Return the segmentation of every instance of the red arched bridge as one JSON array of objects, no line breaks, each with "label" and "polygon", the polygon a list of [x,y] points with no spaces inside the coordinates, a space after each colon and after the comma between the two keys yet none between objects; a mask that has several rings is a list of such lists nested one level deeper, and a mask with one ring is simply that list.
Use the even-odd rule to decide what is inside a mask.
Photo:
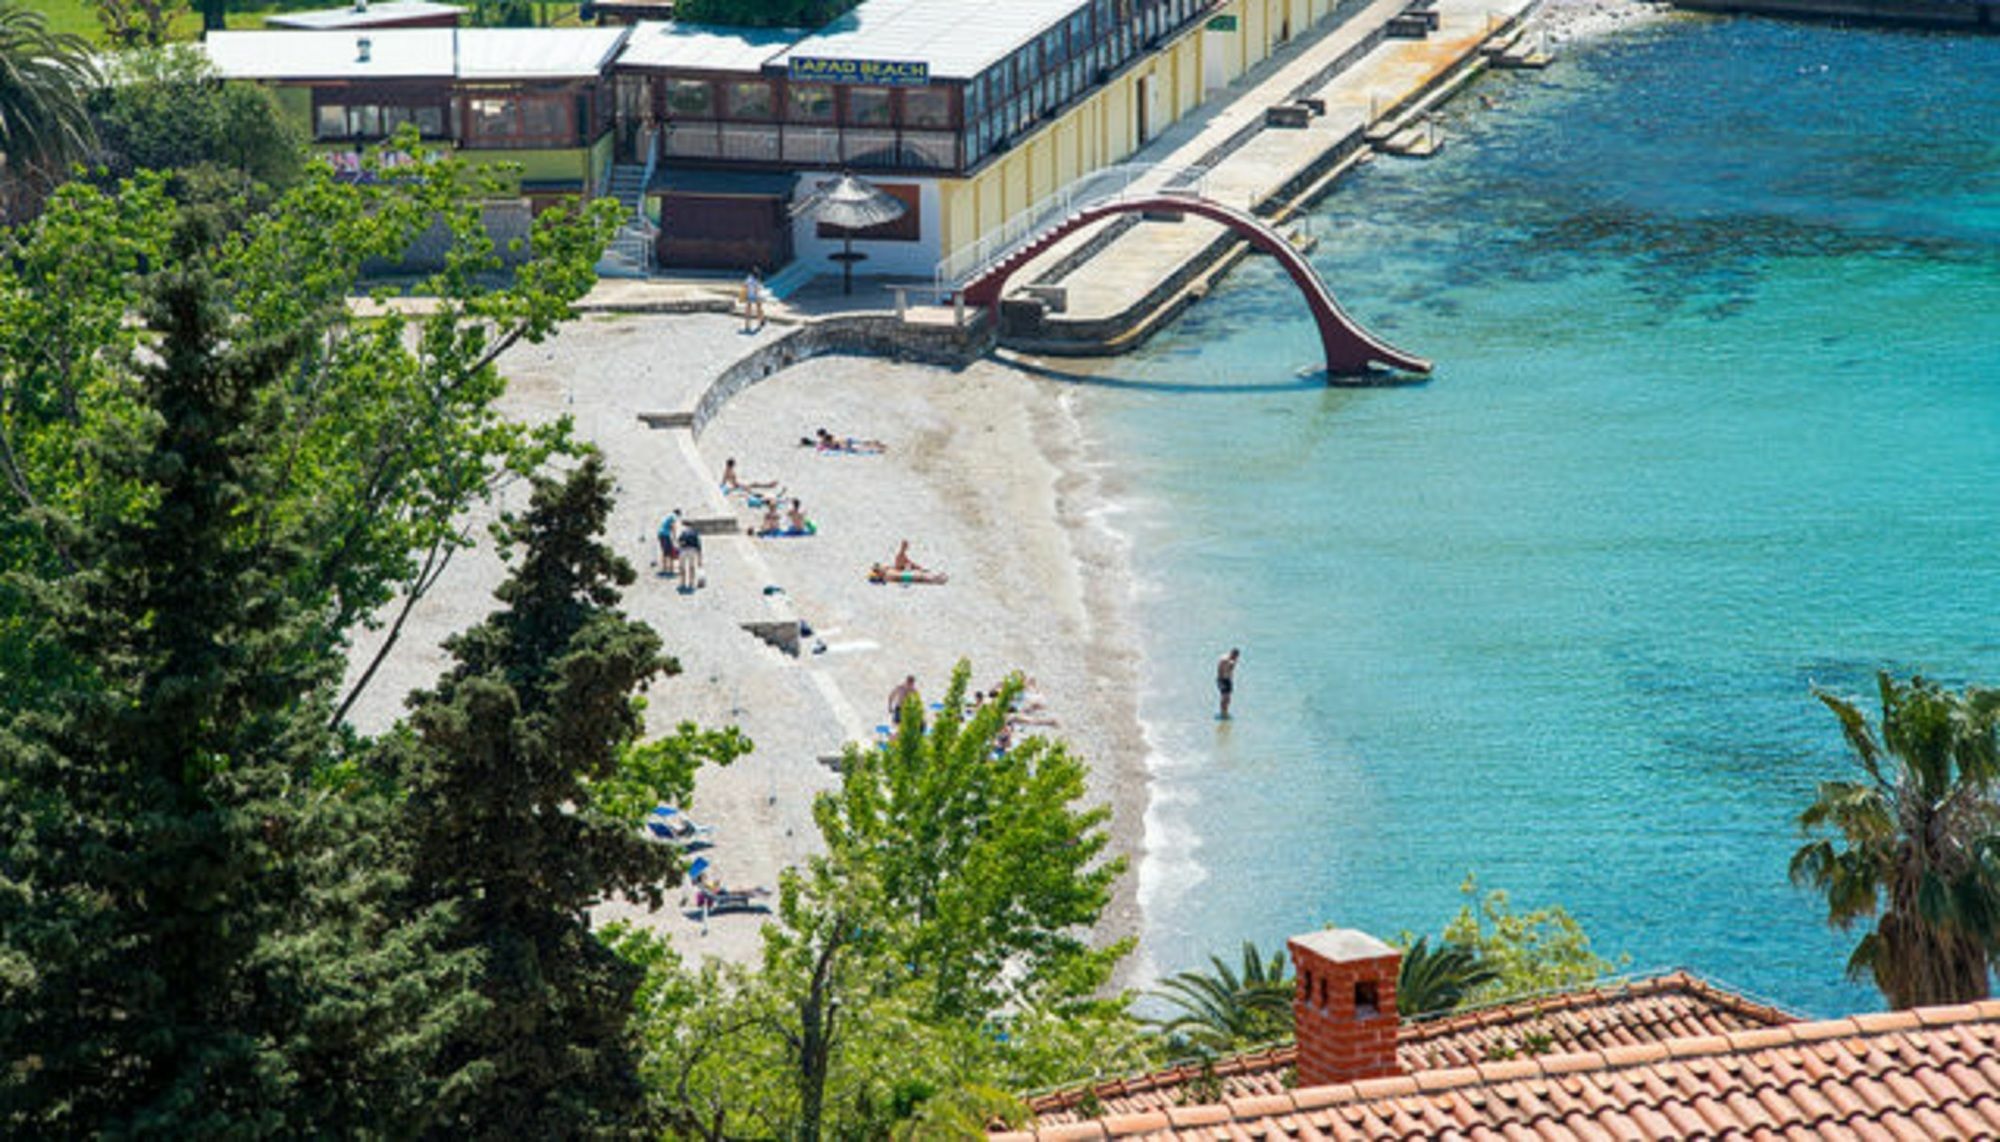
[{"label": "red arched bridge", "polygon": [[1303,255],[1263,219],[1196,194],[1155,191],[1126,194],[1078,206],[1020,245],[967,276],[961,287],[967,305],[997,306],[1010,277],[1069,233],[1110,216],[1145,212],[1191,214],[1222,224],[1258,250],[1274,257],[1298,286],[1319,329],[1329,376],[1364,374],[1385,367],[1423,375],[1431,371],[1430,361],[1390,345],[1367,331],[1340,306],[1329,287]]}]

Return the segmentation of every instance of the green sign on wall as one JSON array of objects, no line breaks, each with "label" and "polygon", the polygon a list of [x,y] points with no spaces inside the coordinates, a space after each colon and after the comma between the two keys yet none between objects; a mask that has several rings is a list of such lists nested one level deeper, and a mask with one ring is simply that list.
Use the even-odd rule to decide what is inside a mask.
[{"label": "green sign on wall", "polygon": [[1222,33],[1235,33],[1238,29],[1238,16],[1231,14],[1215,16],[1208,20],[1205,26],[1207,30]]}]

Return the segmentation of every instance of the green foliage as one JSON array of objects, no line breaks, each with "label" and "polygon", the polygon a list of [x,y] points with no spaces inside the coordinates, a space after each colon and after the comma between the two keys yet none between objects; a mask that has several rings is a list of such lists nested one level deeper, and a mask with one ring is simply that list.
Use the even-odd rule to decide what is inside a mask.
[{"label": "green foliage", "polygon": [[[301,554],[285,568],[285,587],[315,619],[298,634],[331,653],[394,599],[390,633],[334,713],[344,717],[396,640],[402,621],[471,538],[457,519],[500,480],[532,468],[561,444],[566,426],[532,431],[506,421],[492,407],[505,385],[492,363],[508,345],[545,338],[594,280],[594,261],[615,222],[615,203],[576,218],[556,209],[537,218],[531,256],[504,285],[490,285],[500,260],[480,220],[478,197],[494,188],[453,160],[445,159],[400,169],[396,179],[363,186],[338,182],[319,166],[263,214],[226,199],[219,210],[242,228],[219,239],[211,256],[221,303],[247,339],[295,332],[304,347],[286,383],[261,392],[270,450],[284,465],[253,509],[267,540],[295,545]],[[0,551],[0,574],[73,565],[63,536],[77,517],[108,523],[143,506],[141,490],[103,468],[104,450],[135,432],[135,368],[144,333],[124,320],[138,305],[144,268],[160,256],[174,212],[159,177],[142,176],[112,191],[66,186],[35,225],[11,235],[0,271],[0,527],[12,529]],[[393,259],[436,221],[454,237],[443,268],[419,284],[437,303],[420,316],[389,308],[366,322],[353,319],[347,302],[368,259]],[[12,632],[0,660],[48,652],[22,649],[37,617],[0,590],[0,635]],[[413,131],[389,146],[415,148]]]},{"label": "green foliage", "polygon": [[1992,797],[2000,768],[2000,690],[1973,688],[1953,695],[1920,676],[1903,683],[1879,674],[1880,738],[1856,705],[1820,690],[1815,694],[1838,719],[1863,781],[1825,780],[1798,822],[1807,835],[1830,829],[1838,839],[1814,835],[1791,859],[1791,879],[1826,898],[1829,923],[1843,929],[1866,917],[1877,917],[1873,929],[1859,941],[1847,965],[1850,978],[1871,978],[1893,1008],[1975,1001],[1989,995],[1989,960],[2000,943],[2000,809]]},{"label": "green foliage", "polygon": [[52,31],[44,14],[9,0],[0,0],[0,222],[8,222],[24,209],[14,200],[32,196],[59,180],[67,164],[84,159],[94,141],[84,96],[98,82],[90,44],[77,34]]},{"label": "green foliage", "polygon": [[[157,175],[117,187],[64,186],[33,225],[5,234],[0,269],[0,686],[0,1060],[0,1134],[41,1135],[415,1134],[435,1120],[447,1048],[492,1000],[471,986],[492,972],[463,941],[458,902],[426,898],[411,880],[399,791],[337,725],[343,653],[351,629],[398,591],[423,589],[443,553],[464,545],[452,521],[491,481],[536,462],[556,442],[500,420],[492,358],[506,343],[546,335],[586,285],[605,222],[544,217],[533,261],[501,290],[477,284],[494,262],[461,168],[444,161],[370,188],[308,178],[265,214],[175,203]],[[356,324],[345,305],[363,258],[391,254],[439,217],[461,240],[435,287],[436,313]],[[616,755],[602,722],[590,729]]]},{"label": "green foliage", "polygon": [[1470,949],[1494,978],[1471,989],[1464,1002],[1476,1004],[1541,992],[1570,989],[1594,983],[1630,963],[1626,955],[1610,961],[1596,954],[1582,926],[1561,906],[1551,906],[1523,913],[1514,912],[1508,893],[1494,889],[1481,896],[1475,878],[1469,875],[1460,888],[1467,902],[1443,931],[1443,945]]},{"label": "green foliage", "polygon": [[[682,722],[671,735],[649,741],[629,743],[622,751],[617,769],[609,776],[590,783],[592,802],[606,814],[639,826],[654,808],[662,803],[683,806],[689,803],[697,770],[704,765],[723,766],[752,751],[754,744],[735,727],[707,731],[690,722]],[[678,673],[678,663],[668,662],[666,673]]]},{"label": "green foliage", "polygon": [[1432,948],[1428,936],[1411,939],[1404,932],[1397,942],[1403,949],[1397,984],[1396,999],[1399,1017],[1406,1020],[1418,1020],[1445,1014],[1459,1007],[1480,988],[1498,981],[1500,972],[1483,961],[1475,947],[1445,941]]},{"label": "green foliage", "polygon": [[[189,11],[187,0],[91,0],[107,41],[113,45],[124,48],[160,48],[172,38],[175,23]],[[220,6],[221,0],[205,0],[205,4]],[[219,22],[208,27],[220,28]]]},{"label": "green foliage", "polygon": [[[969,719],[948,713],[927,731],[915,704],[883,755],[848,754],[841,791],[815,806],[828,852],[784,876],[758,968],[685,967],[656,944],[626,932],[616,944],[648,973],[640,994],[645,1026],[647,1085],[672,1133],[694,1138],[975,1137],[986,1120],[1021,1121],[1023,1108],[1000,1092],[1045,1086],[1144,1061],[1144,1042],[1121,997],[1097,997],[1110,967],[1127,945],[1091,950],[1082,937],[1103,906],[1117,864],[1101,861],[1103,813],[1073,807],[1083,793],[1083,767],[1058,743],[1030,740],[999,756],[993,747],[1017,681]],[[962,709],[969,669],[959,666],[945,710]]]},{"label": "green foliage", "polygon": [[634,693],[665,667],[656,633],[615,609],[634,570],[597,540],[611,507],[611,481],[594,453],[561,483],[538,477],[528,512],[495,527],[503,549],[521,560],[495,594],[506,608],[445,643],[454,664],[435,689],[411,696],[413,739],[401,739],[411,783],[407,816],[413,849],[410,898],[422,906],[448,906],[458,919],[446,946],[478,954],[477,985],[487,1010],[457,1027],[444,1045],[446,1081],[434,1109],[436,1127],[450,1134],[560,1136],[638,1128],[631,1109],[639,1103],[637,1043],[627,1021],[641,974],[591,934],[587,909],[612,892],[659,906],[661,884],[677,873],[674,850],[651,842],[629,820],[603,811],[590,796],[592,784],[617,775],[624,750],[643,729]]},{"label": "green foliage", "polygon": [[1266,960],[1251,941],[1243,942],[1240,973],[1217,956],[1210,956],[1211,971],[1184,971],[1166,979],[1151,993],[1179,1010],[1172,1017],[1154,1022],[1173,1044],[1167,1050],[1174,1055],[1186,1054],[1186,1049],[1222,1053],[1284,1038],[1291,1030],[1294,989],[1285,948],[1278,948]]},{"label": "green foliage", "polygon": [[989,702],[965,716],[970,666],[957,665],[937,720],[927,728],[917,703],[906,704],[896,736],[879,752],[848,747],[840,791],[819,798],[814,814],[836,865],[880,885],[885,906],[907,920],[909,935],[899,954],[915,974],[931,980],[940,1016],[964,1016],[1022,1002],[1089,996],[1102,987],[1129,944],[1092,949],[1087,939],[1125,865],[1122,859],[1103,861],[1109,808],[1076,808],[1085,794],[1086,767],[1059,742],[1034,736],[1001,753],[996,748],[1009,707],[1022,688],[1021,678],[1011,676]]},{"label": "green foliage", "polygon": [[253,83],[222,83],[205,57],[194,47],[177,45],[126,52],[117,58],[107,84],[91,94],[90,105],[101,148],[95,160],[113,177],[124,178],[141,169],[169,171],[211,165],[242,180],[283,188],[301,175],[305,140],[291,119],[282,113],[269,89]]},{"label": "green foliage", "polygon": [[740,26],[777,27],[816,29],[834,20],[857,6],[860,0],[679,0],[675,18],[690,22]]},{"label": "green foliage", "polygon": [[260,509],[286,478],[270,392],[288,383],[311,348],[302,330],[255,331],[236,322],[218,271],[228,245],[214,219],[161,206],[169,232],[135,295],[151,351],[106,362],[102,382],[119,431],[88,440],[97,488],[117,490],[109,506],[78,498],[13,520],[61,537],[12,578],[42,637],[71,668],[0,716],[0,938],[9,970],[0,990],[0,1120],[9,1132],[208,1134],[347,1130],[408,1120],[418,1108],[425,1012],[449,1006],[466,964],[432,951],[439,916],[421,909],[393,919],[383,905],[397,886],[378,833],[385,806],[366,797],[343,803],[313,790],[311,777],[335,747],[326,712],[339,661],[300,633],[316,617],[283,587],[305,554],[293,537],[273,530]]}]

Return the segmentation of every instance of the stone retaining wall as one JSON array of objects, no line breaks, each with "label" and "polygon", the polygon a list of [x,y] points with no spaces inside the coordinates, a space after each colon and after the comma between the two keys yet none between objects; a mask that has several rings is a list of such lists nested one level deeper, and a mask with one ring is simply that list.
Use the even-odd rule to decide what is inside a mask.
[{"label": "stone retaining wall", "polygon": [[908,323],[892,314],[857,314],[828,317],[803,325],[755,351],[723,370],[702,394],[693,410],[691,430],[697,437],[725,403],[737,393],[786,368],[812,358],[833,355],[855,355],[960,368],[981,357],[992,348],[993,337],[984,316],[968,310],[966,326]]}]

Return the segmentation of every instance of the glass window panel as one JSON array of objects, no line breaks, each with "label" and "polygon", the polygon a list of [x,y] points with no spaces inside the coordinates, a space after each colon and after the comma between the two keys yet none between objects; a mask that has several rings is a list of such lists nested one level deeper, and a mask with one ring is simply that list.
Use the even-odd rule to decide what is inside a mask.
[{"label": "glass window panel", "polygon": [[848,113],[845,122],[850,125],[865,126],[878,126],[887,125],[891,122],[890,93],[886,88],[866,87],[848,87],[847,94]]},{"label": "glass window panel", "polygon": [[522,118],[521,134],[523,138],[545,139],[565,139],[571,134],[566,101],[560,98],[536,98],[521,100]]},{"label": "glass window panel", "polygon": [[923,128],[940,128],[951,126],[951,101],[948,89],[935,88],[912,88],[904,91],[904,126]]},{"label": "glass window panel", "polygon": [[835,117],[834,94],[831,86],[819,84],[792,84],[788,91],[788,118],[795,122],[831,122]]},{"label": "glass window panel", "polygon": [[362,105],[349,107],[349,127],[351,135],[370,137],[383,134],[381,121],[380,108],[374,105]]},{"label": "glass window panel", "polygon": [[436,105],[418,107],[414,109],[414,117],[421,134],[427,137],[441,137],[446,135],[443,110]]},{"label": "glass window panel", "polygon": [[316,136],[323,138],[338,138],[347,136],[346,108],[341,105],[323,105],[318,108],[315,127]]},{"label": "glass window panel", "polygon": [[756,119],[770,119],[773,114],[773,93],[769,83],[752,81],[727,84],[727,114],[733,118]]},{"label": "glass window panel", "polygon": [[514,101],[509,99],[476,98],[469,101],[472,134],[476,136],[509,136],[513,134],[516,116]]},{"label": "glass window panel", "polygon": [[714,112],[713,87],[708,82],[695,80],[672,80],[667,83],[666,96],[669,115],[700,118],[712,117]]}]

